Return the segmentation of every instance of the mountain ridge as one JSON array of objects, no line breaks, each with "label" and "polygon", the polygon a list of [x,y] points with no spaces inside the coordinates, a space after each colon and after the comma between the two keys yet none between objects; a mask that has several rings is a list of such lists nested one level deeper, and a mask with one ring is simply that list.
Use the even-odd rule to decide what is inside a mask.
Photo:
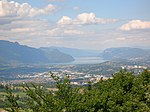
[{"label": "mountain ridge", "polygon": [[48,47],[41,47],[40,49],[46,48],[51,49],[57,49],[62,52],[66,54],[68,54],[74,57],[98,57],[100,52],[102,51],[98,50],[93,50],[81,49],[75,48],[61,47],[52,46]]},{"label": "mountain ridge", "polygon": [[[0,58],[0,63],[61,63],[74,61],[74,58],[71,56],[67,54],[63,53],[58,50],[57,51],[53,50],[53,51],[46,52],[43,50],[31,47],[29,47],[25,45],[21,45],[17,42],[11,42],[4,40],[0,40],[0,53],[1,51]],[[58,54],[55,54],[56,53]]]},{"label": "mountain ridge", "polygon": [[127,47],[119,47],[115,48],[108,48],[104,50],[101,54],[101,56],[102,58],[110,60],[115,59],[123,59],[134,60],[138,59],[136,60],[146,59],[150,59],[150,50],[148,49],[135,48]]}]

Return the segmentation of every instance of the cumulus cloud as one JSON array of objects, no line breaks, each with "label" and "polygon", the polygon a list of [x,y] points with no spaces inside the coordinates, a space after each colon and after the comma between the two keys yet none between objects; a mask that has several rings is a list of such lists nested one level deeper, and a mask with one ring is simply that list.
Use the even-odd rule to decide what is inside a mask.
[{"label": "cumulus cloud", "polygon": [[[139,45],[148,46],[149,48],[150,38],[149,39],[150,32],[145,31],[141,32],[134,31],[137,33],[131,32],[132,33],[127,32],[123,32],[119,30],[108,30],[98,25],[94,28],[88,25],[97,24],[101,24],[112,23],[118,21],[115,19],[105,19],[97,17],[94,13],[83,13],[74,18],[71,18],[67,16],[63,16],[57,23],[52,22],[49,20],[44,19],[40,18],[36,18],[34,17],[39,15],[46,14],[51,14],[56,8],[55,6],[51,5],[49,5],[44,8],[33,8],[30,4],[26,3],[22,3],[22,4],[12,1],[9,2],[5,0],[1,0],[0,3],[0,39],[12,41],[17,41],[23,44],[35,47],[47,46],[56,45],[60,46],[73,47],[89,49],[99,49],[100,47],[107,48],[105,47],[120,46],[128,46]],[[126,27],[130,27],[127,29],[134,29],[140,26],[140,28],[149,28],[149,22],[136,21],[137,25],[126,25]],[[82,27],[78,27],[78,25],[86,25]],[[67,25],[72,25],[68,27]],[[52,1],[56,1],[54,0],[49,0]]]},{"label": "cumulus cloud", "polygon": [[150,21],[145,21],[137,20],[133,20],[131,21],[126,24],[123,25],[118,29],[128,31],[130,30],[139,29],[150,29]]},{"label": "cumulus cloud", "polygon": [[83,14],[79,14],[75,19],[69,18],[71,17],[63,16],[57,23],[57,24],[62,25],[86,25],[97,24],[101,24],[112,23],[118,21],[115,19],[107,19],[95,17],[97,16],[93,13],[81,13]]},{"label": "cumulus cloud", "polygon": [[47,6],[43,8],[33,8],[30,4],[26,3],[23,3],[21,4],[17,2],[13,1],[8,2],[7,0],[3,0],[1,1],[0,2],[0,17],[32,17],[45,14],[50,14],[56,10],[56,7],[54,5],[50,4]]},{"label": "cumulus cloud", "polygon": [[73,23],[73,20],[69,17],[67,16],[63,16],[57,23],[57,24],[64,25],[68,25]]}]

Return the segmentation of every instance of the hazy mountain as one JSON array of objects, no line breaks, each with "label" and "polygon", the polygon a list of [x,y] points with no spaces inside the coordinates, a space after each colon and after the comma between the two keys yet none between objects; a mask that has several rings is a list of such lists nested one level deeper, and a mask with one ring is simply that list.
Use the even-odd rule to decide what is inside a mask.
[{"label": "hazy mountain", "polygon": [[22,45],[18,44],[20,43],[15,42],[15,43],[7,41],[1,40],[0,41],[0,63],[56,63],[69,62],[74,60],[72,56],[65,54],[57,50],[46,51],[44,50],[34,48]]},{"label": "hazy mountain", "polygon": [[118,48],[109,48],[103,51],[104,52],[100,55],[105,59],[109,59],[107,60],[115,59],[120,59],[118,58],[123,59],[137,60],[150,59],[150,50],[143,49],[137,48],[124,47],[120,47]]},{"label": "hazy mountain", "polygon": [[55,63],[62,63],[74,61],[74,58],[72,56],[62,52],[57,49],[42,48],[41,48],[39,49],[44,52],[46,57],[47,57],[50,62]]},{"label": "hazy mountain", "polygon": [[[97,57],[99,55],[100,51],[96,50],[89,50],[79,49],[73,48],[59,47],[55,47],[53,46],[48,48],[51,50],[53,49],[57,49],[62,52],[70,55],[74,57]],[[41,49],[43,49],[42,47]]]}]

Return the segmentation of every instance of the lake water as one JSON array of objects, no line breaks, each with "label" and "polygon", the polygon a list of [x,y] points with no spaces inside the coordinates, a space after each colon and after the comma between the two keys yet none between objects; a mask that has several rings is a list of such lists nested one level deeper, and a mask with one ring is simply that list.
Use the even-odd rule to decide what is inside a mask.
[{"label": "lake water", "polygon": [[107,61],[105,60],[104,60],[99,57],[78,57],[74,59],[76,60],[70,63],[71,64],[96,64],[101,63]]},{"label": "lake water", "polygon": [[74,57],[75,61],[67,63],[49,63],[49,65],[69,65],[82,64],[96,64],[101,63],[107,61],[105,60],[104,60],[99,57]]}]

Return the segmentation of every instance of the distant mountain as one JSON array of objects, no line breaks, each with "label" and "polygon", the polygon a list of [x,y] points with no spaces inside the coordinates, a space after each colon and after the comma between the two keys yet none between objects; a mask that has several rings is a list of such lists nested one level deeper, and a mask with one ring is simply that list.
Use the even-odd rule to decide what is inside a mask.
[{"label": "distant mountain", "polygon": [[44,52],[45,56],[47,57],[50,62],[55,63],[62,63],[74,61],[74,58],[72,56],[62,52],[57,49],[42,48],[41,48],[39,49]]},{"label": "distant mountain", "polygon": [[[74,57],[95,57],[99,56],[100,51],[98,50],[89,50],[79,49],[73,48],[59,47],[55,47],[54,46],[46,48],[47,50],[49,48],[50,50],[55,49],[57,49],[62,52],[70,55]],[[41,49],[43,49],[42,47]]]},{"label": "distant mountain", "polygon": [[15,43],[11,42],[2,40],[0,40],[0,64],[5,63],[58,63],[69,62],[74,60],[72,56],[69,55],[61,52],[57,50],[46,51],[44,50],[39,49],[26,46],[22,45],[18,44],[20,43],[14,42]]},{"label": "distant mountain", "polygon": [[124,47],[121,47],[117,48],[109,48],[103,51],[103,54],[102,52],[101,57],[103,57],[103,58],[108,60],[117,59],[121,59],[136,60],[145,60],[150,59],[150,50],[148,50],[137,48]]}]

